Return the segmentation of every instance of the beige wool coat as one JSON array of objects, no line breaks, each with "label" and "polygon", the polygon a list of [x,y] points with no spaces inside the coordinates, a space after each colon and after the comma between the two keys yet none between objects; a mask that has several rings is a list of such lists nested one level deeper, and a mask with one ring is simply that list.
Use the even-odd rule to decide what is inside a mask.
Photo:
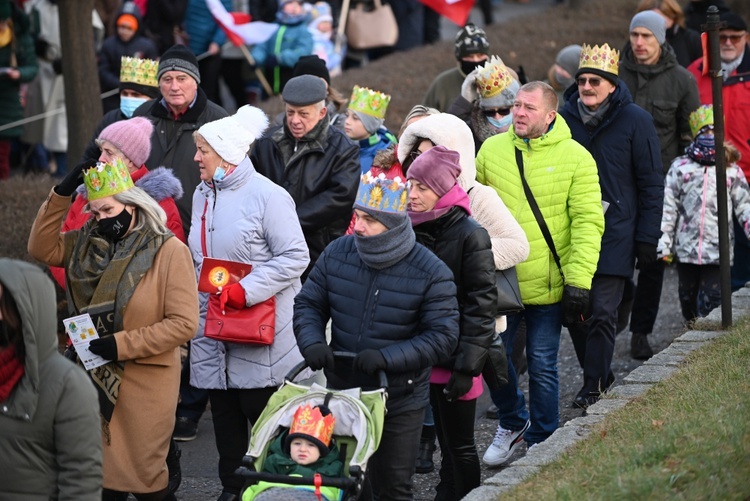
[{"label": "beige wool coat", "polygon": [[[103,445],[103,488],[134,493],[149,493],[165,489],[169,480],[165,462],[174,425],[180,378],[180,363],[179,346],[193,337],[198,325],[198,294],[192,259],[187,247],[176,238],[168,238],[157,252],[152,267],[141,279],[125,310],[123,321],[124,330],[114,333],[119,361],[123,361],[125,369],[113,415],[109,425],[111,441]],[[30,234],[28,249],[32,256],[50,266],[64,266],[65,240],[59,229],[70,204],[70,197],[61,197],[52,191],[39,210]],[[92,433],[101,432],[98,427]]]}]

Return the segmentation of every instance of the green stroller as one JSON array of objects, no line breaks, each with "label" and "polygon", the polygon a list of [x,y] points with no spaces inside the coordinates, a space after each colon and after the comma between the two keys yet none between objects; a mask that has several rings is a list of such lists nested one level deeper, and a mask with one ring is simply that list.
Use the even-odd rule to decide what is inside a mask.
[{"label": "green stroller", "polygon": [[[333,487],[340,490],[340,499],[347,501],[357,500],[362,492],[368,460],[378,447],[382,433],[387,395],[387,378],[382,371],[378,374],[379,388],[370,392],[355,388],[344,390],[331,390],[314,383],[308,386],[292,382],[308,365],[303,361],[292,369],[277,392],[272,396],[252,429],[249,448],[237,473],[247,480],[244,488],[262,481],[289,485]],[[345,466],[343,478],[319,477],[299,477],[276,474],[262,471],[269,445],[281,433],[290,427],[295,410],[305,404],[316,405],[325,404],[336,417],[333,435],[339,450],[339,458]],[[334,358],[354,358],[354,353],[334,352]],[[301,494],[299,498],[309,499]]]}]

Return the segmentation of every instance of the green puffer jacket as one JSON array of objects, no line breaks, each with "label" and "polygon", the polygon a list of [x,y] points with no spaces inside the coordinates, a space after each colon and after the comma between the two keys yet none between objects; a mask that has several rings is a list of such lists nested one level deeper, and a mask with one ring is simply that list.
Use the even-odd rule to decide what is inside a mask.
[{"label": "green puffer jacket", "polygon": [[525,140],[516,135],[512,126],[509,131],[487,139],[478,153],[476,162],[478,182],[493,187],[524,230],[530,245],[530,253],[526,260],[516,266],[523,303],[530,305],[549,305],[562,300],[563,283],[551,252],[526,199],[515,157],[515,147],[523,151],[524,171],[526,179],[548,226],[560,258],[568,285],[589,289],[597,266],[604,223],[597,167],[590,153],[572,138],[569,128],[562,117],[558,115],[547,133],[538,138]]},{"label": "green puffer jacket", "polygon": [[[21,77],[17,80],[12,80],[5,73],[0,73],[0,125],[4,125],[23,119],[23,112],[19,95],[21,84],[29,82],[35,78],[38,71],[38,67],[32,39],[30,33],[30,25],[28,17],[19,9],[11,4],[12,12],[13,40],[7,45],[0,48],[0,68],[6,68],[13,67],[19,71]],[[23,129],[20,125],[0,132],[0,138],[7,139],[17,137],[21,135]]]}]

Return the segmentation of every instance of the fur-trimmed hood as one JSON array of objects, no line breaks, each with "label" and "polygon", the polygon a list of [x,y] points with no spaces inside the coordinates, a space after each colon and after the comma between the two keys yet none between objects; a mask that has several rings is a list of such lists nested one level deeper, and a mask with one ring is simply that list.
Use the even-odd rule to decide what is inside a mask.
[{"label": "fur-trimmed hood", "polygon": [[[184,191],[180,182],[174,175],[172,170],[165,167],[160,167],[146,172],[146,174],[134,181],[134,185],[144,190],[150,196],[158,202],[170,198],[177,200],[183,196]],[[77,195],[82,197],[87,198],[87,191],[85,185],[83,184],[77,188]]]}]

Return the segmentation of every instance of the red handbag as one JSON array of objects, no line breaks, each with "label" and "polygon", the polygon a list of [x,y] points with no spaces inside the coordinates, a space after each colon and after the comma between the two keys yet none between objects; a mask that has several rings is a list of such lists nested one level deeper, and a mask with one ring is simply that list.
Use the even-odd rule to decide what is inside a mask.
[{"label": "red handbag", "polygon": [[[269,345],[273,343],[275,334],[275,322],[276,300],[275,296],[252,306],[238,309],[226,304],[227,294],[210,294],[209,299],[203,336],[225,342],[232,342],[246,344]],[[202,229],[201,240],[203,255],[207,255],[205,236],[205,215],[209,201],[205,202],[202,218]]]}]

